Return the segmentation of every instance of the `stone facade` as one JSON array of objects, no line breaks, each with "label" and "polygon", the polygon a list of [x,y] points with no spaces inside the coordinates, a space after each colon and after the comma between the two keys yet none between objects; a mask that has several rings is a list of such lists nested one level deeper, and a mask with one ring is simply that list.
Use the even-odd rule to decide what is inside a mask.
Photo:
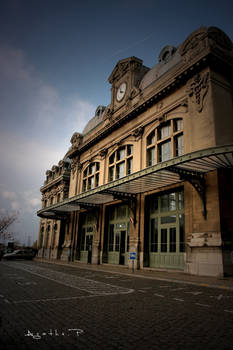
[{"label": "stone facade", "polygon": [[[108,106],[98,106],[94,117],[89,121],[82,134],[75,132],[71,139],[71,146],[64,158],[71,160],[65,172],[70,168],[70,178],[55,177],[60,168],[55,166],[46,173],[47,179],[42,189],[42,208],[38,213],[41,218],[39,241],[41,249],[48,250],[39,254],[47,258],[59,258],[96,264],[118,264],[132,267],[132,253],[136,253],[136,268],[149,268],[182,270],[191,274],[218,276],[233,272],[231,253],[233,249],[233,223],[232,219],[233,197],[232,181],[233,113],[232,95],[233,69],[233,44],[226,34],[216,27],[202,27],[189,35],[179,47],[165,46],[159,56],[157,64],[151,68],[145,67],[140,59],[133,57],[120,60],[109,77],[111,88],[111,100]],[[41,232],[48,232],[48,226],[57,228],[56,240],[52,243],[52,233],[41,239]],[[64,190],[60,203],[44,202],[55,196],[63,185]],[[60,226],[66,227],[64,234],[64,242],[59,246]],[[65,201],[65,190],[69,195]],[[48,248],[55,247],[49,254]],[[59,247],[62,251],[58,254]]]}]

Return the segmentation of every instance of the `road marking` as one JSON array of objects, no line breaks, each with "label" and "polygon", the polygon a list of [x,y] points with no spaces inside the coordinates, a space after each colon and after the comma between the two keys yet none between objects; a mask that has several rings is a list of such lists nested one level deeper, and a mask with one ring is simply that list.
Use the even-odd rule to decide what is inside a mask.
[{"label": "road marking", "polygon": [[231,313],[233,313],[233,311],[231,310],[224,310],[224,312]]},{"label": "road marking", "polygon": [[10,304],[10,301],[9,300],[5,298],[4,301],[6,303]]},{"label": "road marking", "polygon": [[27,265],[27,264],[11,262],[8,266],[25,271],[32,274],[52,281],[66,286],[72,288],[87,292],[91,294],[98,295],[107,295],[128,294],[134,292],[134,289],[131,289],[102,282],[99,282],[89,279],[57,271],[46,268],[39,267],[34,265]]},{"label": "road marking", "polygon": [[156,293],[153,295],[163,298],[166,296],[160,294],[156,294]]},{"label": "road marking", "polygon": [[142,290],[138,290],[138,292],[144,293],[148,293],[146,291]]},{"label": "road marking", "polygon": [[196,305],[206,307],[210,307],[210,305],[199,303],[195,303]]},{"label": "road marking", "polygon": [[192,294],[196,296],[197,295],[203,294],[203,292],[184,292],[188,294]]},{"label": "road marking", "polygon": [[184,302],[184,300],[182,299],[177,298],[173,298],[173,300],[180,301],[180,302]]},{"label": "road marking", "polygon": [[101,297],[105,295],[95,294],[97,295],[91,295],[81,296],[73,297],[55,298],[50,298],[40,299],[36,299],[26,300],[28,299],[22,300],[14,301],[11,303],[15,304],[30,303],[50,302],[51,301],[66,301],[82,299],[98,297]]},{"label": "road marking", "polygon": [[171,291],[177,291],[187,289],[185,288],[174,288],[176,289],[171,289]]}]

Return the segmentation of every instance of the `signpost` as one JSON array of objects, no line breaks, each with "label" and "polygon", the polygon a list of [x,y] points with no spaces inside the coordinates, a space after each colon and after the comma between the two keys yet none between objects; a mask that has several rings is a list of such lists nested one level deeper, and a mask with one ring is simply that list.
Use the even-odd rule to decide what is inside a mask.
[{"label": "signpost", "polygon": [[132,260],[132,272],[134,272],[134,262],[136,259],[136,252],[130,252],[130,260]]}]

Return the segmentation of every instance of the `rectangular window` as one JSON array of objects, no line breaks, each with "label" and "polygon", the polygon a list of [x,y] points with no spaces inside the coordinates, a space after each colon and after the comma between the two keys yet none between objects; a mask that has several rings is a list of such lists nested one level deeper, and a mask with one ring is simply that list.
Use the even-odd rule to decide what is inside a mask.
[{"label": "rectangular window", "polygon": [[114,153],[110,156],[109,160],[109,164],[113,164],[115,160],[115,153]]},{"label": "rectangular window", "polygon": [[151,201],[150,205],[151,213],[157,213],[158,211],[158,198],[153,198]]},{"label": "rectangular window", "polygon": [[99,171],[100,167],[100,165],[98,161],[96,164],[96,172]]},{"label": "rectangular window", "polygon": [[90,177],[88,179],[88,190],[95,188],[94,187],[94,176]]},{"label": "rectangular window", "polygon": [[98,187],[99,185],[99,174],[96,174],[95,179],[95,186]]},{"label": "rectangular window", "polygon": [[121,178],[125,176],[125,162],[121,162],[123,163],[117,164],[116,169],[116,179],[117,179]]},{"label": "rectangular window", "polygon": [[131,145],[127,145],[127,156],[130,156],[133,152],[133,146]]},{"label": "rectangular window", "polygon": [[93,174],[95,171],[95,163],[91,163],[89,167],[89,174]]},{"label": "rectangular window", "polygon": [[183,130],[183,119],[178,119],[174,121],[174,131],[176,132],[182,130]]},{"label": "rectangular window", "polygon": [[114,241],[114,225],[112,224],[110,225],[109,238],[109,251],[113,251]]},{"label": "rectangular window", "polygon": [[119,251],[120,245],[120,232],[116,232],[115,239],[115,251]]},{"label": "rectangular window", "polygon": [[155,143],[155,132],[151,133],[147,138],[147,146],[151,145]]},{"label": "rectangular window", "polygon": [[83,183],[83,191],[84,193],[87,189],[87,180],[84,180]]},{"label": "rectangular window", "polygon": [[109,181],[113,181],[114,179],[114,166],[113,166],[109,168]]},{"label": "rectangular window", "polygon": [[174,216],[167,216],[161,217],[161,224],[163,224],[176,223],[176,215],[172,215]]},{"label": "rectangular window", "polygon": [[179,210],[184,209],[184,192],[182,191],[183,192],[178,192],[178,206]]},{"label": "rectangular window", "polygon": [[[120,223],[116,224],[116,229],[123,230],[127,229],[126,228],[126,224],[124,223]],[[123,216],[125,214],[124,212]]]},{"label": "rectangular window", "polygon": [[170,136],[171,132],[171,130],[170,121],[169,124],[163,126],[159,128],[158,133],[158,139],[161,140],[169,136]]},{"label": "rectangular window", "polygon": [[81,238],[81,251],[84,251],[85,249],[85,228],[82,229]]},{"label": "rectangular window", "polygon": [[117,152],[117,161],[120,160],[124,159],[125,157],[125,148],[120,148]]},{"label": "rectangular window", "polygon": [[86,168],[84,172],[84,175],[82,176],[86,177],[87,175],[88,168]]},{"label": "rectangular window", "polygon": [[159,161],[161,162],[166,161],[172,158],[171,149],[171,141],[166,142],[161,144],[159,144]]},{"label": "rectangular window", "polygon": [[161,252],[167,252],[167,229],[161,229]]},{"label": "rectangular window", "polygon": [[169,203],[169,211],[173,211],[176,210],[176,193],[171,193],[168,195]]},{"label": "rectangular window", "polygon": [[170,228],[170,235],[169,239],[170,237],[169,251],[172,252],[176,252],[176,228]]},{"label": "rectangular window", "polygon": [[184,214],[180,214],[182,215],[179,215],[179,224],[180,230],[179,234],[180,242],[180,252],[185,252],[185,233],[184,218]]},{"label": "rectangular window", "polygon": [[183,135],[178,135],[180,136],[176,136],[175,139],[175,154],[176,156],[180,156],[184,154],[184,144]]},{"label": "rectangular window", "polygon": [[131,158],[130,157],[127,161],[127,175],[131,174],[133,171],[132,167],[133,163],[133,159]]},{"label": "rectangular window", "polygon": [[155,147],[152,147],[148,149],[147,152],[147,166],[151,166],[155,164]]},{"label": "rectangular window", "polygon": [[158,220],[156,217],[155,219],[151,219],[151,248],[151,252],[158,252]]}]

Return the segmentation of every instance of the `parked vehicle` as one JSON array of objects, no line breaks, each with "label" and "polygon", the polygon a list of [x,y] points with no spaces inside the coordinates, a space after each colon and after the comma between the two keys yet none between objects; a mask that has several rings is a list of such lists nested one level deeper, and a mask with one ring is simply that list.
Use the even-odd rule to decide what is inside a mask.
[{"label": "parked vehicle", "polygon": [[36,254],[36,252],[32,250],[16,250],[11,253],[8,253],[3,255],[3,259],[10,260],[17,259],[25,259],[30,260],[34,258]]}]

